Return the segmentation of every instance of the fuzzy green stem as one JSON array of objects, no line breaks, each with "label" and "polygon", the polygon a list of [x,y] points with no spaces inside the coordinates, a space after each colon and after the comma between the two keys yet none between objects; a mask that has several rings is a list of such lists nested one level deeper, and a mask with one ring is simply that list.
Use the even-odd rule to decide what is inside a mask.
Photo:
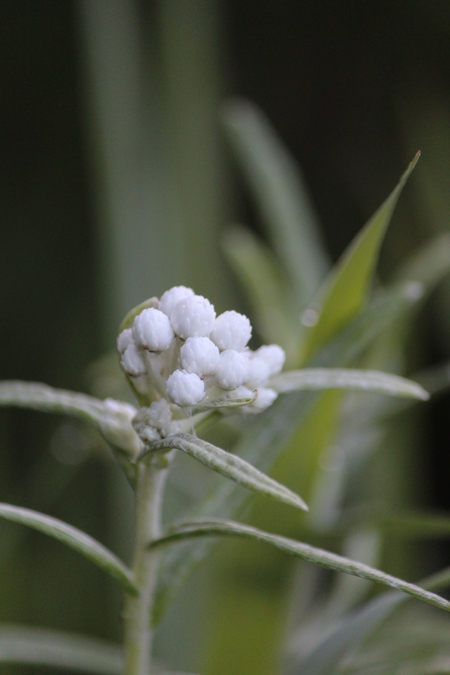
[{"label": "fuzzy green stem", "polygon": [[151,612],[155,592],[160,556],[159,552],[149,551],[147,547],[150,541],[161,536],[161,516],[162,500],[169,463],[168,455],[162,456],[158,454],[153,457],[151,463],[140,465],[136,499],[136,524],[133,569],[135,583],[141,594],[137,597],[127,596],[124,615],[125,641],[125,675],[151,675],[151,653],[153,633],[151,626]]}]

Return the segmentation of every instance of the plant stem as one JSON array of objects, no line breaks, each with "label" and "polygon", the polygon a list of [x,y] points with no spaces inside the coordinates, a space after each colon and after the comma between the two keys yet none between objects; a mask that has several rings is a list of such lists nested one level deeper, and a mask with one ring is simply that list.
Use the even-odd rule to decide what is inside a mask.
[{"label": "plant stem", "polygon": [[160,556],[158,552],[149,551],[147,547],[148,543],[161,535],[161,516],[162,498],[169,465],[169,455],[161,456],[158,452],[149,463],[142,463],[139,468],[139,475],[136,496],[136,521],[133,571],[136,584],[141,592],[138,597],[127,596],[124,615],[125,641],[125,675],[151,675],[151,652],[153,633],[151,626],[151,613],[155,590]]}]

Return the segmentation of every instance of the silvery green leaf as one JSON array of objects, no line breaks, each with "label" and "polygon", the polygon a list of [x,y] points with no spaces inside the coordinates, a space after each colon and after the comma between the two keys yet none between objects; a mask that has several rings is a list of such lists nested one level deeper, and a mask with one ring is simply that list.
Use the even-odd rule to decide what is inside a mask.
[{"label": "silvery green leaf", "polygon": [[402,176],[397,186],[351,243],[330,273],[319,292],[314,304],[318,306],[317,315],[314,325],[310,324],[305,339],[304,361],[308,361],[318,348],[326,343],[350,320],[360,312],[366,299],[369,287],[378,258],[381,245],[402,189],[419,159],[419,152]]},{"label": "silvery green leaf", "polygon": [[34,409],[48,412],[70,414],[84,419],[97,425],[103,413],[103,402],[93,397],[83,394],[53,388],[45,384],[12,380],[0,382],[0,406],[15,406]]},{"label": "silvery green leaf", "polygon": [[265,532],[256,528],[231,521],[216,519],[218,520],[202,521],[179,524],[177,528],[171,531],[165,536],[150,543],[148,548],[153,548],[189,538],[209,536],[233,536],[261,541],[272,545],[285,552],[328,569],[349,574],[399,590],[423,601],[450,612],[450,602],[438,595],[403,580],[361,563],[307,544]]},{"label": "silvery green leaf", "polygon": [[342,389],[355,389],[385,394],[390,396],[394,396],[427,400],[429,396],[422,386],[405,378],[398,376],[377,371],[331,368],[313,368],[284,372],[269,379],[268,385],[280,393],[303,390]]},{"label": "silvery green leaf", "polygon": [[119,582],[126,591],[137,595],[138,591],[133,580],[131,570],[116,556],[101,544],[85,533],[57,519],[32,510],[8,504],[0,503],[0,518],[28,526],[56,539],[77,551],[102,569]]},{"label": "silvery green leaf", "polygon": [[261,494],[278,500],[304,510],[309,509],[301,497],[265,474],[237,455],[228,452],[208,442],[186,433],[181,433],[152,443],[139,455],[138,460],[143,460],[147,456],[156,451],[175,448],[181,450],[214,471],[242,486]]},{"label": "silvery green leaf", "polygon": [[226,410],[231,410],[235,408],[246,406],[254,402],[258,396],[256,392],[250,397],[239,397],[233,398],[229,397],[225,398],[219,398],[214,400],[202,402],[192,407],[191,414],[193,415],[204,412],[211,412],[216,410],[220,411],[221,409]]},{"label": "silvery green leaf", "polygon": [[98,639],[75,635],[54,630],[26,627],[5,624],[0,626],[0,663],[39,665],[48,668],[56,668],[72,670],[100,675],[121,675],[123,671],[123,661],[121,646]]}]

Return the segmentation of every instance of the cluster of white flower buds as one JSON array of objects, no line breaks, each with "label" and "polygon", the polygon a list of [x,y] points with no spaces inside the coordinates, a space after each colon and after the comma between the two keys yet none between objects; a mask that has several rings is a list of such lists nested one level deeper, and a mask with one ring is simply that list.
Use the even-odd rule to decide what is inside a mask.
[{"label": "cluster of white flower buds", "polygon": [[247,346],[253,329],[248,318],[234,311],[226,311],[217,317],[213,305],[205,298],[195,294],[192,289],[180,285],[165,292],[159,300],[154,300],[152,307],[145,308],[135,317],[133,325],[120,333],[117,342],[122,367],[137,391],[155,402],[164,399],[178,407],[189,409],[204,401],[208,402],[222,398],[252,398],[252,404],[246,407],[254,412],[263,410],[273,403],[277,395],[275,391],[265,385],[271,376],[281,372],[285,358],[284,350],[277,345],[264,346],[253,352]]}]

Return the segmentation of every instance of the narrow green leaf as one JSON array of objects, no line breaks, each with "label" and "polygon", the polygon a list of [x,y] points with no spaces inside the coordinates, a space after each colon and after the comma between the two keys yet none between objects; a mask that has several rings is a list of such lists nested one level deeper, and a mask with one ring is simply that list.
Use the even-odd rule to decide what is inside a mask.
[{"label": "narrow green leaf", "polygon": [[191,414],[195,415],[199,413],[224,409],[225,410],[230,410],[234,408],[246,406],[254,402],[257,397],[257,393],[255,392],[252,397],[247,397],[231,398],[233,397],[215,399],[210,401],[202,402],[192,408]]},{"label": "narrow green leaf", "polygon": [[272,545],[287,553],[294,555],[304,560],[338,572],[342,572],[378,583],[401,591],[423,601],[450,612],[450,602],[439,596],[415,585],[358,562],[318,548],[280,536],[271,534],[252,527],[231,521],[212,520],[180,524],[176,529],[160,539],[150,542],[149,548],[153,548],[188,538],[211,536],[234,536],[261,541]]},{"label": "narrow green leaf", "polygon": [[252,308],[253,322],[264,342],[280,344],[286,350],[288,362],[298,355],[298,326],[292,322],[296,315],[296,306],[288,301],[289,290],[271,250],[251,232],[243,227],[234,226],[226,231],[222,241],[224,253],[239,280],[244,291],[247,295]]},{"label": "narrow green leaf", "polygon": [[[288,671],[288,675],[335,675],[337,668],[341,662],[351,651],[356,649],[392,612],[412,596],[407,595],[393,591],[375,598],[356,610],[348,616],[342,618],[336,628],[327,634],[325,638],[306,658],[299,660],[295,666]],[[437,590],[444,588],[450,584],[450,568],[447,568],[421,581],[418,585],[428,590]]]},{"label": "narrow green leaf", "polygon": [[298,308],[308,301],[316,291],[329,268],[329,263],[319,238],[319,229],[310,200],[299,169],[292,157],[276,134],[266,117],[256,106],[245,100],[233,100],[224,108],[223,119],[228,137],[252,189],[272,246],[277,252],[281,263],[291,279],[298,301]]},{"label": "narrow green leaf", "polygon": [[0,663],[38,665],[50,668],[59,668],[103,675],[121,675],[123,671],[123,660],[121,646],[98,639],[64,633],[59,631],[11,625],[1,625],[0,630]]},{"label": "narrow green leaf", "polygon": [[240,457],[189,434],[180,433],[149,445],[139,456],[139,461],[156,451],[175,448],[184,452],[214,471],[242,486],[261,494],[278,500],[304,510],[309,509],[301,497],[265,474]]},{"label": "narrow green leaf", "polygon": [[412,281],[419,282],[428,288],[432,288],[444,278],[450,271],[450,233],[446,232],[435,237],[421,246],[418,251],[408,258],[406,262],[402,264],[396,269],[394,279],[397,281]]},{"label": "narrow green leaf", "polygon": [[280,393],[302,390],[342,389],[357,389],[370,392],[382,393],[387,395],[424,400],[429,399],[429,394],[418,384],[402,377],[377,371],[330,368],[313,368],[286,372],[269,379],[269,386]]},{"label": "narrow green leaf", "polygon": [[128,593],[138,594],[131,572],[123,562],[101,544],[85,533],[67,524],[52,517],[27,509],[7,504],[0,503],[0,518],[21,524],[37,530],[62,542],[90,560],[119,582]]},{"label": "narrow green leaf", "polygon": [[12,380],[0,382],[0,406],[15,406],[34,409],[46,412],[60,413],[74,415],[97,425],[103,413],[103,402],[93,397],[83,394],[53,388],[45,384]]},{"label": "narrow green leaf", "polygon": [[380,248],[388,225],[401,192],[419,157],[418,153],[405,172],[394,190],[348,247],[339,261],[329,274],[314,304],[319,310],[312,309],[315,313],[316,323],[309,327],[305,339],[305,347],[304,360],[306,361],[341,328],[360,311],[364,303],[378,258]]}]

